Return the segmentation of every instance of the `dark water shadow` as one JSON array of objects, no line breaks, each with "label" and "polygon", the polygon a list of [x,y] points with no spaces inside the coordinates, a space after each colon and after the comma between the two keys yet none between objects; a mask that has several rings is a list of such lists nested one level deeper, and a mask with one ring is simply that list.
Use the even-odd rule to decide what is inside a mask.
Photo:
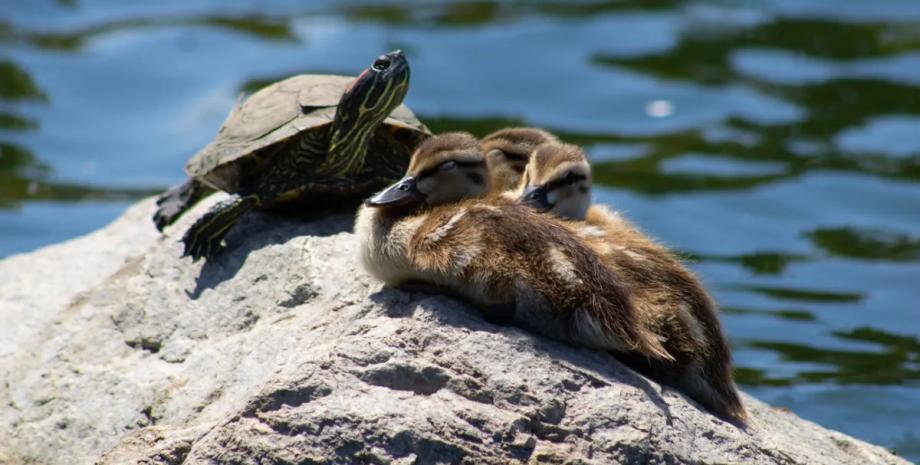
[{"label": "dark water shadow", "polygon": [[27,117],[11,111],[0,109],[0,131],[14,131],[21,132],[34,130],[39,127],[39,122],[33,118]]},{"label": "dark water shadow", "polygon": [[917,367],[917,363],[920,359],[920,343],[915,336],[898,335],[867,327],[862,327],[851,330],[834,332],[834,336],[840,339],[874,344],[877,348],[863,351],[821,348],[812,345],[762,340],[749,341],[746,345],[753,348],[775,352],[783,361],[823,365],[828,369],[808,369],[799,371],[792,377],[783,381],[789,384],[810,383],[819,383],[885,385],[895,385],[915,382],[920,379],[920,371]]},{"label": "dark water shadow", "polygon": [[352,230],[354,213],[320,211],[294,216],[262,211],[256,211],[244,215],[232,228],[225,239],[226,246],[220,254],[205,261],[196,280],[196,286],[192,291],[186,290],[187,296],[195,301],[205,290],[214,288],[220,284],[235,277],[251,252],[273,245],[286,243],[292,239],[302,236],[315,236],[324,237]]},{"label": "dark water shadow", "polygon": [[[751,386],[768,386],[773,387],[821,383],[875,385],[902,385],[917,382],[920,378],[920,340],[914,335],[896,334],[870,327],[863,326],[848,330],[832,332],[835,338],[849,342],[859,342],[874,346],[865,350],[826,348],[813,345],[763,340],[746,341],[744,345],[754,349],[772,352],[785,361],[808,364],[808,368],[800,370],[789,376],[770,376],[765,369],[750,367],[736,367],[735,372],[736,381],[740,384]],[[815,368],[816,365],[824,365],[825,369]]]},{"label": "dark water shadow", "polygon": [[29,72],[17,63],[7,59],[0,59],[0,100],[11,101],[35,101],[48,102],[47,94],[37,85],[34,79]]},{"label": "dark water shadow", "polygon": [[770,376],[765,369],[743,366],[734,366],[732,371],[735,382],[741,386],[755,387],[759,386],[774,387],[787,387],[795,384],[791,379],[787,378]]},{"label": "dark water shadow", "polygon": [[735,285],[725,285],[719,287],[729,290],[736,290],[743,291],[767,297],[776,300],[787,301],[847,304],[853,304],[861,302],[865,297],[863,293],[827,290],[807,289],[778,286],[758,285],[739,284]]},{"label": "dark water shadow", "polygon": [[[132,188],[111,188],[54,180],[51,167],[37,156],[28,147],[8,140],[0,134],[0,210],[19,208],[23,202],[47,200],[71,202],[82,201],[119,201],[138,200],[159,190],[144,187]],[[37,83],[28,69],[11,60],[0,58],[0,132],[21,132],[39,129],[40,121],[20,114],[15,104],[26,102],[46,104],[50,102],[48,95]]]},{"label": "dark water shadow", "polygon": [[248,95],[256,92],[270,85],[293,76],[303,74],[329,74],[347,76],[355,76],[355,70],[317,68],[292,68],[290,71],[268,75],[262,75],[251,77],[242,82],[238,87],[238,92]]},{"label": "dark water shadow", "polygon": [[50,200],[61,202],[102,201],[119,202],[137,200],[161,191],[154,188],[108,188],[53,181],[51,168],[35,156],[33,152],[24,146],[0,140],[0,210],[19,208],[24,202]]},{"label": "dark water shadow", "polygon": [[889,229],[873,228],[864,228],[848,226],[835,228],[820,228],[803,234],[817,247],[821,248],[830,255],[863,260],[881,260],[899,262],[916,261],[920,260],[920,237],[914,237],[908,234]]},{"label": "dark water shadow", "polygon": [[[650,380],[638,373],[612,354],[604,351],[596,351],[541,336],[516,326],[490,323],[476,307],[460,299],[426,292],[409,292],[387,286],[369,296],[371,301],[383,307],[386,315],[395,318],[412,318],[420,305],[425,305],[435,309],[432,313],[440,324],[476,331],[494,333],[507,333],[513,331],[521,331],[531,337],[533,349],[544,353],[554,360],[564,361],[589,371],[579,371],[577,377],[584,379],[583,385],[598,387],[615,383],[621,383],[640,389],[647,397],[664,415],[668,425],[673,424],[673,416],[667,403]],[[704,412],[709,413],[686,396],[683,396],[693,405]],[[565,387],[569,389],[578,391],[581,386]],[[438,302],[449,302],[449,305],[438,305]],[[673,389],[662,384],[662,389]],[[594,376],[590,371],[601,375],[601,377]]]},{"label": "dark water shadow", "polygon": [[683,251],[677,253],[683,258],[692,262],[717,263],[726,263],[739,265],[755,275],[782,275],[789,265],[810,260],[808,255],[775,251],[759,251],[743,254],[706,254]]},{"label": "dark water shadow", "polygon": [[295,34],[290,19],[283,17],[272,17],[256,13],[244,15],[231,15],[217,14],[211,15],[126,18],[118,18],[79,29],[66,31],[51,31],[47,30],[35,31],[17,28],[10,23],[2,23],[0,42],[19,42],[43,50],[72,53],[81,51],[90,40],[96,37],[117,32],[176,27],[189,27],[227,31],[267,41],[298,43],[301,39]]},{"label": "dark water shadow", "polygon": [[720,307],[721,313],[735,315],[750,315],[765,316],[780,319],[791,322],[816,322],[817,318],[814,313],[808,310],[792,308],[788,308],[771,310],[745,307],[728,306],[728,307]]},{"label": "dark water shadow", "polygon": [[389,5],[378,2],[370,2],[344,6],[339,10],[349,21],[374,23],[392,26],[436,27],[445,28],[466,28],[519,20],[527,16],[537,15],[568,20],[626,11],[660,11],[678,6],[682,0],[661,0],[638,2],[605,1],[597,2],[576,2],[560,0],[533,2],[512,2],[489,0],[457,0],[448,2],[414,3],[404,2],[400,4]]}]

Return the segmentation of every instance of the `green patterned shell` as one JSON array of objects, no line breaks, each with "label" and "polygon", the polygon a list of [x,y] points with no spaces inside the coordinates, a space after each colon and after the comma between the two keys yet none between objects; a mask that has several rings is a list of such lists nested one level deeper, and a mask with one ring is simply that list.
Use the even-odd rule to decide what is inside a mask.
[{"label": "green patterned shell", "polygon": [[[241,103],[239,100],[220,128],[217,137],[190,159],[185,166],[186,173],[220,189],[233,192],[239,184],[239,179],[232,179],[247,174],[237,169],[232,169],[230,165],[240,165],[239,161],[271,146],[290,140],[292,136],[315,130],[327,131],[332,124],[338,102],[345,90],[353,81],[354,77],[331,75],[298,75],[275,83],[260,90]],[[380,126],[404,129],[425,134],[431,134],[406,105],[399,105]]]}]

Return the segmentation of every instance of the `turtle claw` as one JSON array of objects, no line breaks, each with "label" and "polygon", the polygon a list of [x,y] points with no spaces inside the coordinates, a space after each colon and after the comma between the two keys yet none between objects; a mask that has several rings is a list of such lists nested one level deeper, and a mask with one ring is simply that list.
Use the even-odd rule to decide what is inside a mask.
[{"label": "turtle claw", "polygon": [[159,231],[163,231],[168,226],[174,222],[186,211],[203,198],[211,193],[213,190],[200,182],[193,178],[189,178],[187,181],[180,185],[174,186],[159,196],[156,201],[158,207],[153,216],[153,221]]},{"label": "turtle claw", "polygon": [[256,196],[243,197],[235,196],[217,204],[208,212],[200,218],[187,230],[182,239],[184,246],[183,257],[190,256],[196,261],[202,258],[210,259],[220,253],[223,249],[222,241],[224,237],[236,221],[242,214],[258,205],[259,201]]},{"label": "turtle claw", "polygon": [[200,258],[211,259],[224,249],[222,243],[224,235],[220,232],[214,233],[205,229],[200,229],[193,226],[182,238],[184,248],[182,257],[190,256],[196,263]]},{"label": "turtle claw", "polygon": [[216,240],[213,240],[184,237],[182,242],[184,243],[184,249],[182,257],[191,256],[194,262],[197,262],[200,258],[210,259],[223,249],[220,238]]},{"label": "turtle claw", "polygon": [[[176,208],[174,204],[165,202],[165,198],[161,197],[157,200],[157,204],[162,206],[153,214],[153,221],[157,229],[162,232],[165,228],[174,222],[182,212],[179,208]],[[162,205],[164,202],[166,205]]]}]

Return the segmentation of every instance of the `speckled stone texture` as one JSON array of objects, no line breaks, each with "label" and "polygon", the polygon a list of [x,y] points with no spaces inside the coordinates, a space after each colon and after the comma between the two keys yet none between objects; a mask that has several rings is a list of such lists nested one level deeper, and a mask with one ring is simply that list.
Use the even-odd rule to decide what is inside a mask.
[{"label": "speckled stone texture", "polygon": [[179,258],[183,229],[223,196],[217,195],[199,205],[160,237],[152,225],[153,200],[139,203],[108,227],[86,236],[0,262],[0,464],[420,464],[728,464],[907,464],[883,449],[823,428],[745,396],[754,423],[746,432],[710,416],[680,394],[637,375],[608,355],[555,342],[515,328],[488,324],[472,308],[445,297],[382,288],[359,268],[349,214],[312,222],[260,213],[248,214],[228,237],[228,251],[207,264]]}]

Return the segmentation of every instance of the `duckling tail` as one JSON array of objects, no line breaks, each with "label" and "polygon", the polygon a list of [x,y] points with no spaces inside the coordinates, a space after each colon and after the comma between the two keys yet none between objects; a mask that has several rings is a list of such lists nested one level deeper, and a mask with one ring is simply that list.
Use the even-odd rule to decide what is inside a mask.
[{"label": "duckling tail", "polygon": [[725,420],[742,427],[746,426],[748,422],[748,415],[741,401],[740,396],[732,379],[729,365],[720,361],[710,360],[700,366],[694,363],[685,371],[677,387],[701,404],[711,412]]},{"label": "duckling tail", "polygon": [[634,352],[632,353],[613,353],[618,359],[640,373],[658,382],[676,389],[680,391],[698,403],[708,411],[724,420],[743,428],[747,426],[749,419],[730,374],[730,365],[722,360],[714,359],[702,362],[678,355],[679,359],[675,363],[652,359]]},{"label": "duckling tail", "polygon": [[743,428],[744,428],[748,425],[750,420],[747,412],[740,400],[736,391],[732,391],[731,398],[725,398],[725,408],[719,415],[723,418]]}]

